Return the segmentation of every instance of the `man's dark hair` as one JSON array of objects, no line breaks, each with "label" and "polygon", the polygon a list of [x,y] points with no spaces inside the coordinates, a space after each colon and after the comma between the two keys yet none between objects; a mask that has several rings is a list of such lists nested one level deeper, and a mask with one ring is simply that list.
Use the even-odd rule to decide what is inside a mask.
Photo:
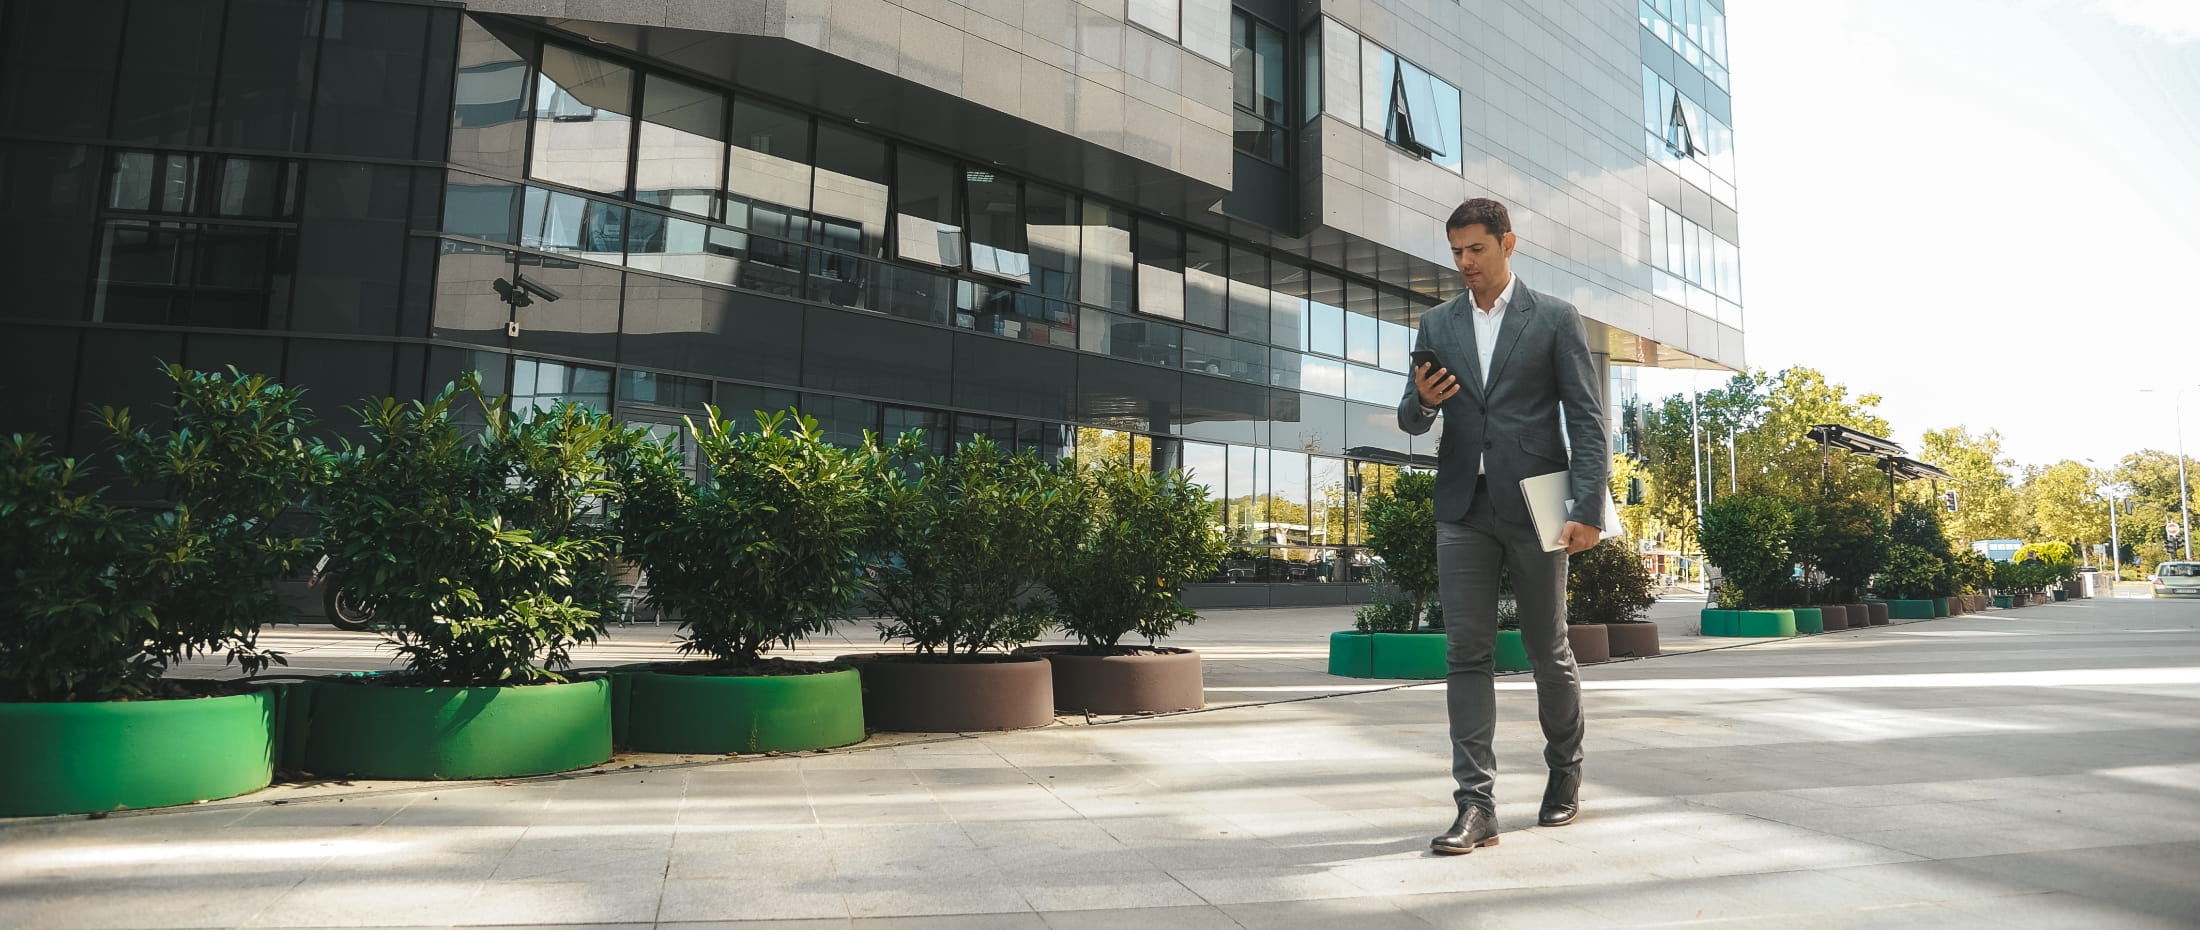
[{"label": "man's dark hair", "polygon": [[1446,223],[1446,230],[1458,229],[1473,225],[1481,225],[1493,236],[1499,238],[1512,231],[1508,210],[1501,202],[1487,198],[1474,198],[1465,201],[1453,211]]}]

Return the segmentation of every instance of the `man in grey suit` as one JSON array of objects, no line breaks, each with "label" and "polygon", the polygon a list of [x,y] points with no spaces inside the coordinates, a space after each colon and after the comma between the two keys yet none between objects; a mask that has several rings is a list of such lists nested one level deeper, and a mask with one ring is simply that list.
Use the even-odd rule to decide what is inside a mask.
[{"label": "man in grey suit", "polygon": [[[1565,631],[1568,556],[1594,546],[1600,538],[1609,467],[1601,387],[1578,311],[1565,301],[1529,290],[1511,274],[1508,263],[1517,243],[1504,204],[1473,198],[1456,209],[1446,223],[1451,252],[1468,292],[1425,313],[1419,324],[1413,380],[1397,408],[1400,428],[1412,435],[1427,433],[1440,412],[1447,422],[1439,445],[1435,508],[1440,594],[1448,640],[1447,702],[1458,815],[1450,830],[1431,841],[1434,853],[1459,854],[1499,843],[1493,800],[1494,666],[1501,568],[1511,577],[1525,647],[1532,662],[1550,775],[1538,820],[1544,827],[1569,824],[1578,812],[1584,726],[1576,665]],[[1533,527],[1520,480],[1565,470],[1575,510],[1561,532],[1562,549],[1546,552]]]}]

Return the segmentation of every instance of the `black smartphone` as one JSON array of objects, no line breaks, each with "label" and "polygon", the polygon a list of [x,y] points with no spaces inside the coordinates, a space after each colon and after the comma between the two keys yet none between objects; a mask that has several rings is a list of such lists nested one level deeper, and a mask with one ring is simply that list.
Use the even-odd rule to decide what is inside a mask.
[{"label": "black smartphone", "polygon": [[1434,352],[1427,350],[1415,350],[1410,353],[1410,371],[1418,375],[1421,365],[1426,364],[1431,366],[1431,372],[1444,367],[1438,362]]}]

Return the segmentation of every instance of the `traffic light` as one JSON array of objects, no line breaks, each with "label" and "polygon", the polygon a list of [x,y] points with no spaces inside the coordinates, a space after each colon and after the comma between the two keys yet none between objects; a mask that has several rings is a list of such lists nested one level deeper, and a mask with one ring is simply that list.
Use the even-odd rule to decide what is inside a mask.
[{"label": "traffic light", "polygon": [[1956,513],[1958,510],[1958,497],[1956,489],[1949,489],[1943,492],[1943,499],[1946,510],[1950,513]]}]

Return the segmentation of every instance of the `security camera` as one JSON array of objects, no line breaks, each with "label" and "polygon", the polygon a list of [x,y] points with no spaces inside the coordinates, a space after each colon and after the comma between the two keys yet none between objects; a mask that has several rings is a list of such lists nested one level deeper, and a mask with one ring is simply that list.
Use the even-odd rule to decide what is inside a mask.
[{"label": "security camera", "polygon": [[515,274],[515,279],[518,287],[548,302],[554,302],[562,298],[562,293],[549,285],[545,283],[529,278],[522,274]]}]

